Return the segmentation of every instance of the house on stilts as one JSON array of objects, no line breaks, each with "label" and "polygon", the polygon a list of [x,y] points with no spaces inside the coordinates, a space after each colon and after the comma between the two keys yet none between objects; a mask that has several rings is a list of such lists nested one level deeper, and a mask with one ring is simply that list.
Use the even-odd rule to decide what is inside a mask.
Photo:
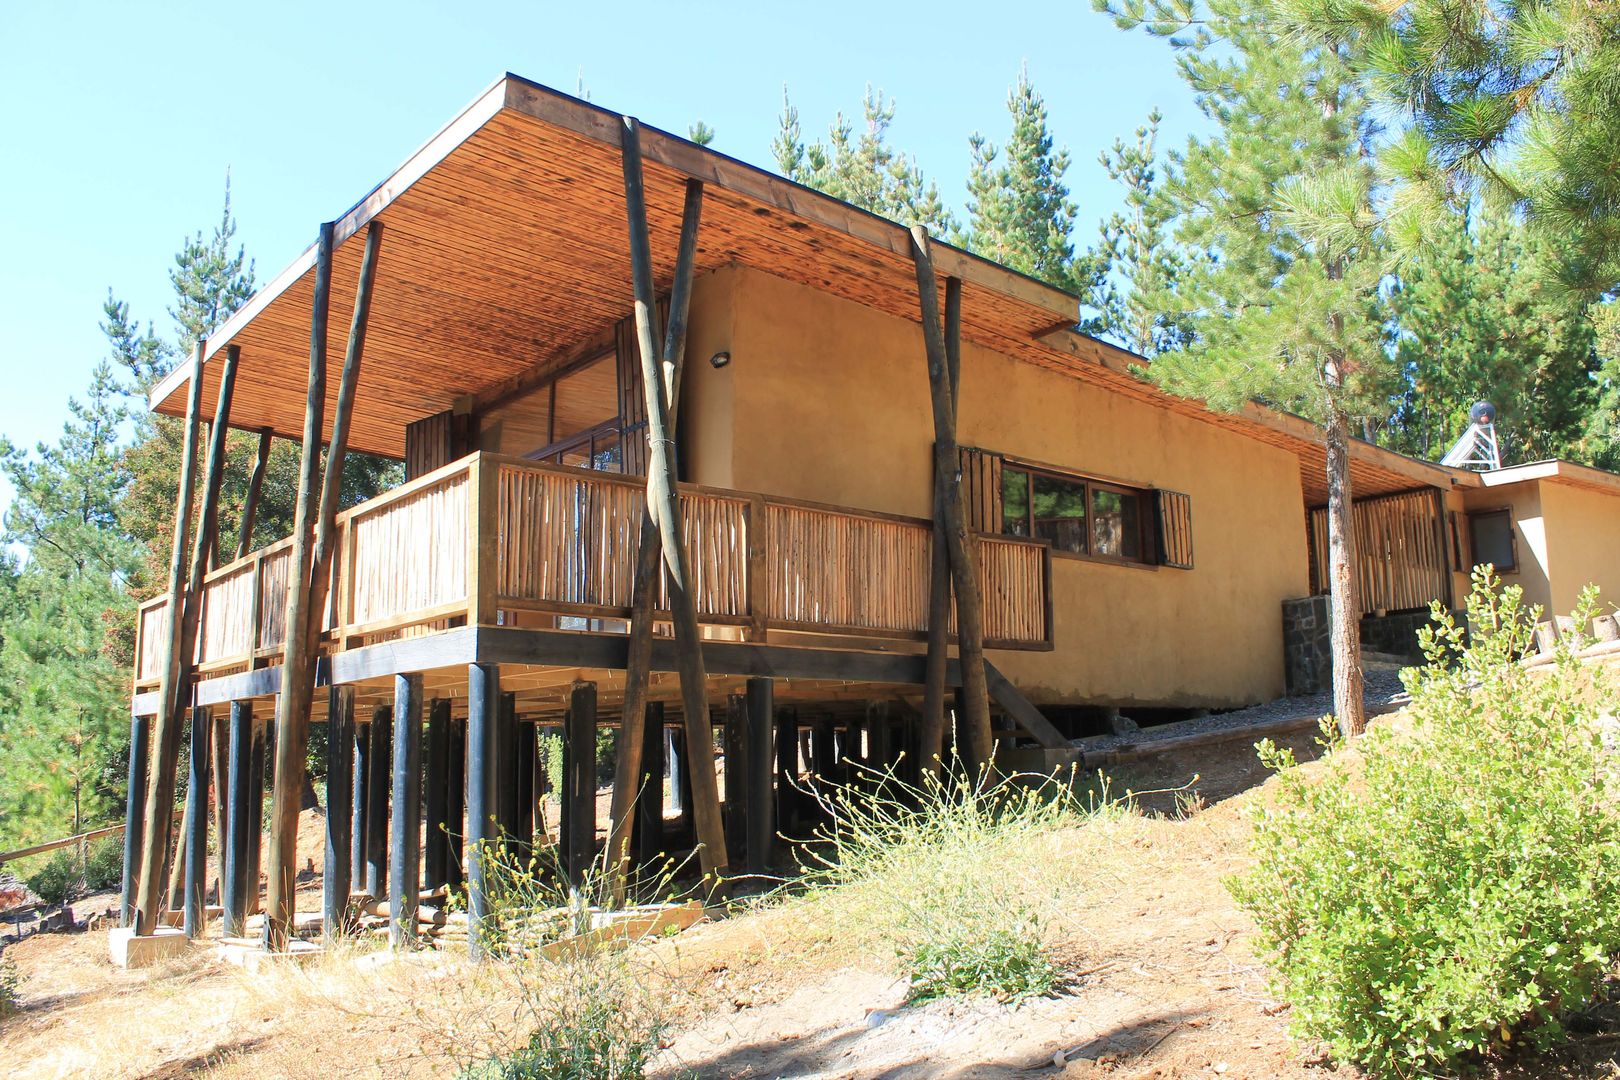
[{"label": "house on stilts", "polygon": [[[1075,331],[1076,297],[767,172],[508,74],[346,213],[152,391],[152,408],[187,420],[189,466],[168,592],[139,608],[124,906],[133,933],[152,938],[165,920],[170,862],[184,862],[187,931],[200,930],[209,774],[224,797],[222,919],[230,936],[263,904],[266,945],[283,949],[317,913],[296,911],[297,806],[309,726],[329,726],[323,921],[335,930],[356,896],[392,897],[401,928],[421,892],[467,884],[475,950],[484,901],[478,843],[501,833],[531,834],[548,781],[537,760],[543,730],[563,738],[561,864],[578,874],[604,850],[635,861],[696,844],[705,870],[759,871],[773,864],[775,837],[808,814],[793,780],[862,765],[915,770],[954,748],[969,763],[1021,745],[1061,751],[1110,709],[1162,719],[1319,689],[1325,678],[1324,438],[1314,424],[1255,405],[1231,415],[1165,393],[1141,378],[1142,359]],[[1477,551],[1513,550],[1534,598],[1567,606],[1578,583],[1620,578],[1611,547],[1575,541],[1620,520],[1620,477],[1556,462],[1485,477],[1354,442],[1351,451],[1363,633],[1397,632],[1432,600],[1456,606]],[[298,534],[263,546],[215,534],[226,428],[304,443]],[[403,460],[405,483],[341,513],[320,471],[322,446]],[[596,814],[596,741],[601,727],[620,727],[613,815]],[[181,739],[189,729],[193,811],[170,826]],[[665,771],[682,787],[678,817],[663,813]],[[269,865],[259,866],[261,809],[271,806]],[[725,803],[716,780],[715,730],[725,733]]]}]

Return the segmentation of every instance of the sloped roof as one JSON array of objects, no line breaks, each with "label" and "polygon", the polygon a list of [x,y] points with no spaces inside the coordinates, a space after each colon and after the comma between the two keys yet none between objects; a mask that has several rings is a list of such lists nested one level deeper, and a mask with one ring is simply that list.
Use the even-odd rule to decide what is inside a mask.
[{"label": "sloped roof", "polygon": [[[366,227],[374,219],[386,224],[349,444],[359,451],[400,458],[406,423],[452,407],[458,398],[487,396],[607,332],[633,305],[619,142],[624,116],[509,74],[496,82],[335,223],[328,357],[342,357]],[[641,141],[656,287],[666,291],[672,280],[685,181],[694,177],[706,182],[696,272],[738,262],[916,322],[916,282],[907,230],[900,225],[666,132],[644,127]],[[1078,311],[1076,296],[937,241],[932,247],[937,270],[963,281],[963,336],[978,344],[1283,448],[1298,456],[1307,503],[1326,501],[1321,431],[1311,423],[1255,405],[1238,414],[1219,413],[1156,388],[1139,377],[1143,358],[1068,330]],[[307,381],[315,254],[313,244],[205,342],[203,367],[229,343],[243,350],[230,423],[300,438]],[[1352,487],[1360,495],[1469,481],[1456,472],[1357,441],[1352,448]],[[187,361],[154,388],[152,407],[181,415],[194,363]],[[217,379],[203,387],[204,417],[213,416]],[[337,379],[330,378],[326,424],[330,428]]]}]

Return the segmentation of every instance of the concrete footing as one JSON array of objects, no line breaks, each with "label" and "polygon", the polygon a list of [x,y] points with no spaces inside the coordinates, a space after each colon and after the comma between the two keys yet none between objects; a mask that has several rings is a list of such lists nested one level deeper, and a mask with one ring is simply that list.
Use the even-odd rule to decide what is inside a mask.
[{"label": "concrete footing", "polygon": [[249,973],[254,973],[270,965],[303,964],[318,957],[324,950],[317,944],[296,938],[288,941],[286,950],[281,952],[267,952],[258,940],[245,938],[224,939],[218,948],[216,956],[219,960],[242,968]]},{"label": "concrete footing", "polygon": [[189,946],[189,941],[181,930],[167,927],[159,927],[153,935],[137,935],[133,928],[114,928],[108,932],[109,958],[114,965],[128,969],[136,969],[159,963],[184,954]]}]

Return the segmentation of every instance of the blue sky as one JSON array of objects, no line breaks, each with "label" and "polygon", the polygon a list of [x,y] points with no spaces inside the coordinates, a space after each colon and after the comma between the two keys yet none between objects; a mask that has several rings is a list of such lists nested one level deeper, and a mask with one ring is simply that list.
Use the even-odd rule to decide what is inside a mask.
[{"label": "blue sky", "polygon": [[1069,182],[1079,204],[1084,243],[1120,196],[1095,158],[1117,136],[1129,137],[1154,105],[1165,113],[1161,146],[1179,145],[1202,126],[1164,43],[1117,30],[1083,1],[1016,4],[721,4],[570,3],[208,4],[14,1],[0,6],[0,138],[7,150],[0,180],[0,317],[0,431],[25,445],[57,437],[69,395],[80,391],[106,348],[97,325],[108,287],[165,335],[170,333],[168,267],[184,237],[216,222],[228,168],[241,240],[265,283],[313,239],[318,223],[341,213],[505,70],[572,92],[581,81],[593,101],[681,134],[699,118],[717,130],[716,149],[767,167],[785,84],[809,135],[822,131],[839,108],[856,112],[868,81],[899,105],[890,141],[914,155],[960,210],[971,132],[1005,137],[1005,95],[1023,63],[1047,100],[1055,135],[1073,154]]}]

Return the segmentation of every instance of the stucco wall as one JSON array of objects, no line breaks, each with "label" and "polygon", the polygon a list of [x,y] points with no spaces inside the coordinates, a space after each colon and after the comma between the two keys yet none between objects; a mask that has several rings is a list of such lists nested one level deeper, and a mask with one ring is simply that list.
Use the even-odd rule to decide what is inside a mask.
[{"label": "stucco wall", "polygon": [[[1550,612],[1563,610],[1552,604],[1547,523],[1544,519],[1540,485],[1534,480],[1491,488],[1471,490],[1464,495],[1463,504],[1466,512],[1473,513],[1503,508],[1510,509],[1515,536],[1518,567],[1515,572],[1501,574],[1503,585],[1521,585],[1526,603],[1537,604]],[[1459,521],[1464,557],[1470,567],[1474,565],[1466,514]],[[1460,607],[1467,592],[1460,592],[1457,600]]]},{"label": "stucco wall", "polygon": [[1573,610],[1581,589],[1590,583],[1598,585],[1604,610],[1612,610],[1620,600],[1620,506],[1620,497],[1562,484],[1544,482],[1540,484],[1541,504],[1546,525],[1550,576],[1549,588],[1552,614],[1565,614]]},{"label": "stucco wall", "polygon": [[[1281,601],[1307,592],[1307,556],[1297,461],[1288,453],[968,344],[964,346],[959,437],[966,444],[1143,487],[1165,487],[1191,495],[1196,568],[1190,571],[1101,564],[1058,555],[1053,558],[1054,652],[996,652],[994,661],[1037,702],[1222,706],[1250,703],[1282,694]],[[695,319],[687,382],[691,410],[683,420],[690,479],[792,497],[921,516],[929,514],[931,416],[921,334],[917,325],[750,269],[728,270],[731,365],[718,371],[707,368],[726,306],[715,296]],[[730,423],[731,441],[708,429]]]}]

